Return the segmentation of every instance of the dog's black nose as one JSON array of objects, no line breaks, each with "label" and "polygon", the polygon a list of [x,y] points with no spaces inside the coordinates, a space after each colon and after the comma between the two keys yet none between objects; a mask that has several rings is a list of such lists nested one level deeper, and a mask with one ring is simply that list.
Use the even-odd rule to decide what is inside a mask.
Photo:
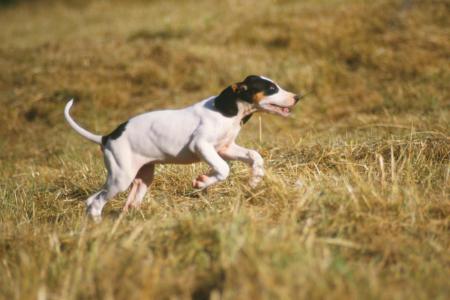
[{"label": "dog's black nose", "polygon": [[295,94],[294,99],[296,103],[300,100],[300,96],[296,95]]}]

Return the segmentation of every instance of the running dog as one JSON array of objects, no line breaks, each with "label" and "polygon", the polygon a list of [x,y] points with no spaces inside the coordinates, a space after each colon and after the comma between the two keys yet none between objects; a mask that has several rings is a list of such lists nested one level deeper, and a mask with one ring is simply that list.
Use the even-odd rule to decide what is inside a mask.
[{"label": "running dog", "polygon": [[254,187],[260,182],[264,174],[263,160],[260,154],[254,150],[244,148],[236,144],[235,140],[244,124],[249,120],[253,113],[260,111],[267,112],[287,117],[300,97],[283,89],[270,79],[261,76],[249,75],[244,81],[233,84],[224,89],[218,96],[213,96],[185,108],[173,110],[164,110],[149,112],[136,116],[121,124],[108,135],[102,136],[94,134],[80,127],[72,118],[69,113],[73,103],[73,99],[66,104],[64,114],[69,125],[78,133],[90,141],[101,145],[108,174],[106,182],[101,190],[90,196],[86,202],[88,215],[97,220],[101,218],[103,206],[118,193],[124,191],[131,185],[131,189],[124,207],[125,212],[130,207],[139,207],[153,179],[156,164],[190,164],[204,160],[211,168],[210,174],[198,176],[193,182],[193,188],[203,189],[227,178],[230,170],[226,160],[239,160],[251,166],[250,186]]}]

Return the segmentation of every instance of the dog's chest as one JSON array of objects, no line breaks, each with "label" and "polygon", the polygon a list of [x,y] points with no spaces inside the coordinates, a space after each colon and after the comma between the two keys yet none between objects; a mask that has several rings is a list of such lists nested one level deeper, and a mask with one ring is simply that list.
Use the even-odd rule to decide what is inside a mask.
[{"label": "dog's chest", "polygon": [[219,151],[225,149],[233,143],[238,135],[240,131],[240,126],[232,126],[232,127],[219,133],[215,142],[215,147],[217,151]]}]

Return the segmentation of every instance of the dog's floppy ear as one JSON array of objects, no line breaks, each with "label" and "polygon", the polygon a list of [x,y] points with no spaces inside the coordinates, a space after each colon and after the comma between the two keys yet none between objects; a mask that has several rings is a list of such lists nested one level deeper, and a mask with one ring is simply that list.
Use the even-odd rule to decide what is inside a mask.
[{"label": "dog's floppy ear", "polygon": [[248,86],[243,82],[238,82],[240,83],[236,83],[231,86],[234,91],[239,94],[240,94],[244,93],[248,91]]},{"label": "dog's floppy ear", "polygon": [[232,85],[223,90],[214,100],[214,107],[218,110],[224,115],[229,117],[237,115],[238,111],[237,100],[241,99],[246,101],[248,89],[247,84],[240,82]]},{"label": "dog's floppy ear", "polygon": [[251,102],[251,93],[250,93],[248,85],[244,82],[240,82],[232,85],[232,87],[237,94],[239,99],[243,100],[247,102]]},{"label": "dog's floppy ear", "polygon": [[215,108],[219,111],[225,116],[229,117],[237,115],[238,111],[237,100],[239,92],[238,84],[234,84],[230,86],[229,86],[220,93],[214,100],[214,104]]}]

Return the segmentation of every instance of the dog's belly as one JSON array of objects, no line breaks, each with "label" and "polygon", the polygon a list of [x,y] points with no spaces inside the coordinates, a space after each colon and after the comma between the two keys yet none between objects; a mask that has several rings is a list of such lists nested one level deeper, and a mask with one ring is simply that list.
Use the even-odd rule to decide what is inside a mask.
[{"label": "dog's belly", "polygon": [[142,156],[155,161],[171,163],[187,163],[194,162],[199,159],[187,148],[192,134],[199,122],[189,112],[183,113],[180,111],[168,111],[159,111],[146,114],[137,117],[131,120],[129,126],[129,134],[127,138],[134,151]]},{"label": "dog's belly", "polygon": [[147,158],[149,162],[154,161],[160,163],[187,164],[198,162],[199,160],[198,156],[189,149],[186,142],[182,143],[178,141],[168,141],[164,143],[160,144],[156,144],[149,139],[139,143],[139,146],[135,147],[135,148],[140,155]]},{"label": "dog's belly", "polygon": [[201,160],[196,157],[192,157],[191,159],[182,159],[175,157],[169,157],[171,158],[166,158],[168,159],[154,161],[154,163],[161,164],[191,164],[200,162]]},{"label": "dog's belly", "polygon": [[195,163],[200,161],[199,157],[194,153],[193,153],[187,146],[182,148],[179,152],[175,153],[166,153],[164,154],[164,158],[159,161],[159,163],[168,164],[188,164]]}]

